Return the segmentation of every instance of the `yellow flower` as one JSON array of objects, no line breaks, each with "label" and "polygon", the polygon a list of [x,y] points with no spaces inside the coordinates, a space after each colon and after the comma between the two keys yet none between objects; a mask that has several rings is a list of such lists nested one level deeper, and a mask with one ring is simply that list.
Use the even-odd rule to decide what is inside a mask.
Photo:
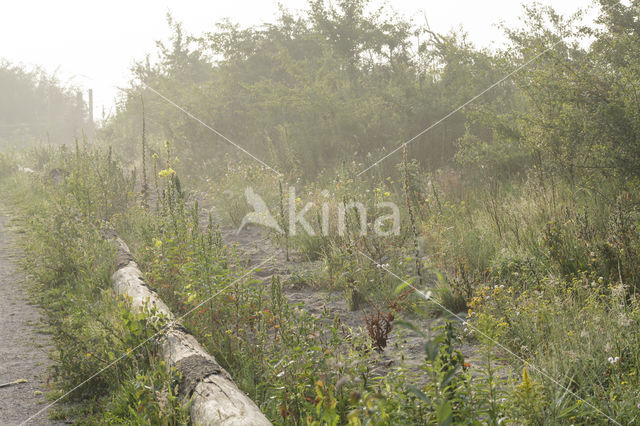
[{"label": "yellow flower", "polygon": [[168,168],[159,172],[159,177],[169,177],[175,175],[176,173],[172,168]]},{"label": "yellow flower", "polygon": [[154,243],[156,248],[161,248],[162,246],[162,241],[158,239],[155,239]]},{"label": "yellow flower", "polygon": [[384,191],[384,196],[387,197],[389,197],[391,195],[390,192],[386,191],[385,193]]}]

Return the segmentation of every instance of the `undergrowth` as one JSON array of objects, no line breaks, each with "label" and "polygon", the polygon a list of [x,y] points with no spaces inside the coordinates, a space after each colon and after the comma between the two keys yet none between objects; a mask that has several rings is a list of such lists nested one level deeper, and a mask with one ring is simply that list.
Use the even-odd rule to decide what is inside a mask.
[{"label": "undergrowth", "polygon": [[[275,275],[268,284],[252,278],[241,255],[225,245],[211,218],[205,219],[167,160],[167,168],[156,172],[156,200],[145,204],[135,192],[135,177],[123,169],[110,151],[81,146],[71,150],[50,151],[45,167],[61,167],[69,173],[59,185],[42,173],[35,175],[12,172],[3,179],[3,193],[19,213],[17,223],[27,231],[24,238],[28,269],[37,283],[35,292],[45,311],[54,338],[53,398],[69,390],[122,354],[128,355],[70,394],[70,401],[82,404],[58,415],[88,416],[87,422],[186,423],[189,403],[175,396],[179,377],[156,360],[153,343],[131,350],[157,331],[144,315],[134,315],[112,296],[109,281],[115,253],[100,231],[107,220],[131,246],[150,286],[156,289],[177,315],[188,313],[183,322],[275,424],[371,424],[588,423],[604,420],[604,414],[633,423],[637,408],[637,307],[631,263],[633,232],[606,242],[617,249],[605,263],[596,250],[581,259],[579,243],[595,243],[598,233],[576,218],[551,225],[538,206],[510,194],[504,203],[520,203],[521,227],[501,226],[502,240],[496,239],[497,223],[477,199],[454,199],[438,188],[428,190],[439,195],[435,206],[425,194],[416,194],[417,235],[432,242],[416,254],[413,237],[405,235],[383,237],[385,243],[351,231],[361,224],[356,217],[348,234],[321,242],[325,284],[337,289],[352,284],[379,315],[366,317],[376,341],[369,339],[366,332],[350,328],[327,312],[314,317],[301,305],[291,305],[284,296],[283,283]],[[401,362],[381,370],[375,367],[381,352],[399,349],[384,347],[387,333],[400,333],[402,329],[424,335],[424,361],[418,370]],[[458,311],[470,307],[465,332],[456,322],[442,321],[430,331],[394,318],[409,313],[432,319],[439,312]],[[424,288],[433,290],[428,301],[385,271],[402,271],[400,277],[413,283],[417,255],[424,269],[432,273]],[[627,227],[633,222],[633,210],[625,210],[624,200],[599,214],[613,227]],[[392,178],[371,191],[369,203],[396,197]],[[465,340],[477,346],[483,363],[470,365],[458,348]],[[516,373],[506,374],[495,366],[506,361]],[[294,252],[306,248],[293,237],[289,242]],[[546,231],[534,239],[534,226]],[[361,250],[378,263],[356,255]],[[531,363],[522,370],[521,358]],[[577,265],[578,274],[567,265]],[[550,216],[567,213],[561,209]]]},{"label": "undergrowth", "polygon": [[63,184],[55,185],[47,176],[14,172],[4,177],[1,183],[4,204],[13,209],[13,224],[22,231],[20,240],[24,249],[24,267],[33,281],[32,296],[43,312],[43,321],[51,332],[53,366],[49,373],[49,399],[53,401],[64,396],[51,413],[52,418],[88,424],[183,424],[188,418],[188,411],[173,391],[180,378],[175,371],[169,371],[157,358],[153,340],[143,345],[156,331],[155,323],[148,321],[145,313],[131,313],[125,301],[117,300],[111,292],[110,277],[115,265],[115,250],[101,231],[104,221],[110,219],[128,204],[133,182],[114,161],[109,151],[89,151],[83,147],[76,147],[76,151],[54,150],[39,151],[38,155],[49,158],[47,168],[62,167],[70,174]]}]

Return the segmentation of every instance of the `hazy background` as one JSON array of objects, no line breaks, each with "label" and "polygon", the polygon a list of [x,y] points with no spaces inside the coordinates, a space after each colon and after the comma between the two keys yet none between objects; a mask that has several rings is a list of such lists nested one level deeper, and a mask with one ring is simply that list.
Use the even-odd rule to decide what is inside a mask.
[{"label": "hazy background", "polygon": [[[5,2],[0,13],[0,57],[15,63],[27,65],[40,65],[50,72],[55,72],[63,83],[94,89],[94,115],[97,120],[101,120],[103,108],[108,115],[113,108],[118,86],[125,86],[129,78],[129,69],[134,60],[143,59],[145,54],[155,52],[155,40],[163,40],[170,35],[165,16],[169,11],[178,22],[183,22],[186,33],[197,33],[213,29],[214,24],[226,18],[246,26],[272,21],[278,9],[278,2],[269,0],[199,1],[190,0],[138,1],[115,0],[108,2],[69,0],[63,1],[25,0],[21,2]],[[410,0],[393,0],[393,9],[421,24],[427,18],[433,30],[443,32],[462,26],[470,35],[470,39],[480,47],[500,46],[504,39],[496,24],[502,21],[511,26],[516,26],[522,10],[520,2],[511,0],[478,1],[474,0],[451,1],[433,0],[420,1]],[[568,14],[589,6],[589,0],[543,0],[538,3],[552,5],[559,13]],[[279,3],[291,10],[306,9],[306,0],[283,0]],[[376,7],[384,2],[375,0],[371,4]]]}]

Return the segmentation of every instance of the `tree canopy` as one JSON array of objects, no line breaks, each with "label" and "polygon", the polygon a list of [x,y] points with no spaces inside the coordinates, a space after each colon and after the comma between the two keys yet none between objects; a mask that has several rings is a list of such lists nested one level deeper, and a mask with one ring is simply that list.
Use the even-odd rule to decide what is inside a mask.
[{"label": "tree canopy", "polygon": [[[601,12],[595,27],[581,27],[579,17],[563,18],[550,8],[535,6],[525,8],[522,29],[505,29],[510,44],[506,49],[492,51],[475,48],[462,31],[436,35],[426,23],[418,24],[381,8],[371,12],[367,0],[345,0],[330,3],[320,0],[310,0],[306,11],[298,16],[282,8],[276,22],[246,29],[225,20],[212,31],[198,36],[186,35],[181,25],[168,17],[173,31],[170,43],[158,43],[159,61],[146,60],[135,65],[131,84],[103,135],[128,146],[141,135],[142,102],[146,104],[147,131],[153,140],[171,140],[185,160],[198,164],[214,163],[227,154],[236,159],[239,153],[224,140],[149,90],[149,86],[259,157],[294,176],[310,176],[351,161],[366,165],[403,143],[489,87],[493,87],[469,105],[449,117],[410,145],[410,155],[431,169],[464,165],[467,172],[522,177],[532,166],[573,180],[579,175],[602,173],[637,176],[639,172],[637,83],[640,66],[638,51],[638,0],[626,7],[618,0],[597,0]],[[393,171],[393,164],[382,164],[382,171]]]}]

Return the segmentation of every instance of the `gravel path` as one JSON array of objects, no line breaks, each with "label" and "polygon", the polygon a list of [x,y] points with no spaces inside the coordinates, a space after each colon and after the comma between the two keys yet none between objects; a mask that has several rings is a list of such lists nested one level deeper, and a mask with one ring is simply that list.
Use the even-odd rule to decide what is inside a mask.
[{"label": "gravel path", "polygon": [[[0,425],[16,425],[24,421],[44,407],[46,390],[45,385],[47,375],[49,340],[47,335],[39,332],[36,327],[40,326],[40,315],[37,307],[29,304],[27,297],[26,281],[17,264],[21,254],[15,245],[9,229],[7,229],[8,219],[0,206],[0,385],[23,379],[27,382],[0,388]],[[28,424],[51,424],[45,412]]]}]

